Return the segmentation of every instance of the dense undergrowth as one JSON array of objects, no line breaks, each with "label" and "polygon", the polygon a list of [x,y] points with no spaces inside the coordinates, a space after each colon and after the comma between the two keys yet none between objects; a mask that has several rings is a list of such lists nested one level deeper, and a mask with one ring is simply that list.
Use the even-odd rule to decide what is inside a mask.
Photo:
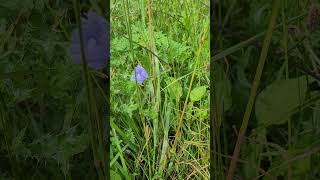
[{"label": "dense undergrowth", "polygon": [[[209,85],[209,72],[207,68],[209,61],[209,1],[197,1],[193,0],[179,1],[150,1],[133,0],[111,1],[111,110],[112,143],[111,148],[111,170],[114,177],[134,177],[138,179],[209,179],[209,93],[207,89]],[[133,69],[139,64],[148,72],[148,78],[141,84],[131,81]],[[151,15],[148,14],[150,8]]]},{"label": "dense undergrowth", "polygon": [[214,6],[213,23],[213,42],[214,48],[213,56],[216,78],[221,71],[225,87],[223,96],[217,95],[220,122],[219,126],[221,151],[215,156],[215,177],[223,178],[227,176],[230,160],[233,153],[244,114],[250,109],[247,105],[250,93],[257,69],[258,64],[262,59],[263,47],[267,47],[266,61],[263,69],[254,104],[241,148],[240,154],[235,173],[235,179],[255,179],[259,177],[265,179],[320,179],[320,173],[319,153],[320,147],[320,108],[319,73],[320,69],[319,50],[320,43],[319,16],[319,1],[289,1],[285,0],[280,2],[280,8],[275,23],[275,28],[271,30],[272,36],[269,47],[265,46],[268,42],[264,41],[273,8],[271,1],[242,1],[228,0],[216,2]]},{"label": "dense undergrowth", "polygon": [[[74,64],[69,52],[71,33],[77,27],[75,17],[73,1],[26,0],[0,1],[0,116],[0,179],[96,179],[97,175],[92,153],[89,125],[90,120],[87,109],[88,105],[86,90],[86,85],[83,79],[82,65]],[[90,68],[90,73],[93,86],[92,92],[94,92],[103,127],[107,123],[105,117],[106,100],[103,95],[104,89],[104,71],[96,71]],[[95,11],[103,17],[103,14],[107,14],[102,7],[103,2],[93,2],[81,3],[82,12]]]}]

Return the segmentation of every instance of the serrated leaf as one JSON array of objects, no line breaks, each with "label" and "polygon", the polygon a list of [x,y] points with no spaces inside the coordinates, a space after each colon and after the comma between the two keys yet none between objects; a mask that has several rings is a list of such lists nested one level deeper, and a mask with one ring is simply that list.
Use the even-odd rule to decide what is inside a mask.
[{"label": "serrated leaf", "polygon": [[128,40],[127,40],[124,38],[115,38],[111,43],[113,48],[111,49],[117,52],[122,51],[127,51],[129,48],[129,44]]},{"label": "serrated leaf", "polygon": [[205,95],[207,88],[207,86],[199,86],[201,87],[197,87],[192,90],[190,94],[190,99],[192,102],[197,101],[198,101]]},{"label": "serrated leaf", "polygon": [[33,157],[39,160],[44,159],[51,159],[55,160],[64,174],[66,175],[69,169],[69,159],[73,156],[80,153],[85,151],[89,144],[90,140],[88,133],[82,133],[79,135],[75,135],[75,127],[72,127],[67,131],[63,133],[56,136],[53,136],[49,134],[44,135],[37,139],[32,142],[30,146],[31,151]]},{"label": "serrated leaf", "polygon": [[256,109],[255,113],[257,117],[259,125],[264,125],[281,124],[286,122],[290,117],[290,113],[302,103],[305,97],[305,94],[307,90],[307,82],[304,76],[299,78],[284,80],[280,80],[273,83],[260,93],[257,98],[256,105]]}]

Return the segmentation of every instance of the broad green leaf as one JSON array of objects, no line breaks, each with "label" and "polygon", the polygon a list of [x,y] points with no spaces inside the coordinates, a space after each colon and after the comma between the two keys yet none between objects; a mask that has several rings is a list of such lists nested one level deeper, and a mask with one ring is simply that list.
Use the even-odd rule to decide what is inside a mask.
[{"label": "broad green leaf", "polygon": [[294,79],[282,80],[276,81],[269,86],[258,95],[256,102],[256,109],[255,113],[257,117],[259,125],[265,125],[280,124],[285,123],[288,119],[293,110],[299,106],[303,101],[305,97],[305,94],[307,90],[307,82],[305,77],[300,77]]},{"label": "broad green leaf", "polygon": [[207,88],[207,86],[199,86],[201,87],[197,87],[192,90],[190,94],[190,100],[193,101],[198,101],[205,95]]},{"label": "broad green leaf", "polygon": [[175,79],[176,78],[169,77],[169,80],[167,82],[168,89],[170,97],[170,98],[178,100],[181,98],[182,94],[182,88],[180,82]]}]

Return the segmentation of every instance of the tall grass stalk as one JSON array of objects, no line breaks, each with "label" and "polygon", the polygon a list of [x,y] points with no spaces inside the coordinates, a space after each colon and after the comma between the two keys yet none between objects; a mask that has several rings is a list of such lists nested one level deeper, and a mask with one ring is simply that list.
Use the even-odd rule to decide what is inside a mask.
[{"label": "tall grass stalk", "polygon": [[[218,99],[216,89],[216,77],[217,75],[216,70],[217,60],[214,55],[210,63],[210,168],[212,173],[210,175],[210,179],[223,179],[222,160],[220,137],[220,123],[222,119],[222,114],[219,114],[219,110]],[[222,23],[222,19],[221,9],[222,7],[222,1],[219,0],[218,7],[214,6],[214,10],[218,11],[218,20],[217,20],[222,27],[220,27],[221,29],[217,34],[217,41],[210,43],[213,48],[209,48],[214,50],[216,46],[220,48],[218,49],[223,49],[222,34],[223,29],[228,19],[229,15],[226,15]],[[230,14],[231,10],[232,10],[234,5],[232,5],[226,14]],[[212,54],[216,51],[210,51],[210,54]],[[235,4],[236,0],[232,3]],[[213,21],[217,21],[214,18]]]},{"label": "tall grass stalk", "polygon": [[[156,153],[158,145],[158,131],[159,127],[158,126],[160,114],[160,103],[161,98],[160,91],[160,80],[159,65],[158,58],[151,53],[149,53],[150,60],[152,69],[153,79],[154,85],[153,83],[154,94],[153,98],[155,111],[157,115],[153,120],[153,149],[152,154],[153,160],[151,161],[156,162]],[[151,10],[151,2],[152,1],[148,0],[147,9],[148,7],[148,22],[149,42],[149,49],[156,54],[157,54],[156,47],[154,46],[153,29],[152,19]],[[155,171],[155,164],[157,163],[154,163],[152,167],[153,169],[151,170]]]},{"label": "tall grass stalk", "polygon": [[[215,115],[214,126],[214,132],[215,149],[217,153],[215,155],[216,166],[216,170],[215,175],[217,179],[221,179],[223,178],[222,159],[221,142],[220,135],[221,131],[220,129],[220,125],[222,122],[222,113],[218,113],[223,109],[223,105],[219,106],[218,97],[215,90],[214,99],[214,104],[215,108],[214,111]],[[219,9],[219,24],[222,24],[221,31],[220,31],[222,34],[222,31],[228,19],[228,14],[222,21],[222,1],[219,1],[218,7]],[[223,40],[221,34],[218,34],[218,37],[219,49],[223,49]],[[236,1],[234,1],[232,6],[231,6],[226,14],[231,13],[232,10]],[[214,75],[216,75],[214,70]]]},{"label": "tall grass stalk", "polygon": [[5,147],[8,154],[10,164],[10,168],[12,176],[12,177],[16,177],[17,173],[17,169],[14,156],[13,155],[11,149],[11,144],[9,144],[10,136],[10,129],[8,125],[8,117],[6,104],[4,100],[3,94],[0,91],[0,129],[3,135]]},{"label": "tall grass stalk", "polygon": [[[289,67],[288,48],[288,35],[287,20],[286,13],[287,1],[285,0],[283,0],[282,11],[281,15],[282,15],[283,33],[283,49],[284,53],[285,75],[285,79],[289,79]],[[292,147],[292,127],[291,118],[288,118],[288,150],[290,151]],[[288,164],[288,180],[292,179],[291,166],[292,165]]]},{"label": "tall grass stalk", "polygon": [[178,139],[179,140],[181,133],[181,128],[183,124],[183,122],[184,114],[185,114],[188,103],[189,98],[193,83],[195,75],[195,73],[198,67],[199,63],[200,56],[202,45],[200,42],[201,37],[207,38],[206,37],[206,36],[209,30],[209,25],[204,31],[200,37],[199,40],[198,49],[196,55],[195,65],[194,65],[192,74],[188,90],[186,98],[184,104],[182,113],[179,120],[177,130],[176,128],[176,133],[174,139],[173,145],[172,146],[172,150],[175,151],[177,143]]},{"label": "tall grass stalk", "polygon": [[83,68],[83,74],[85,82],[86,87],[87,99],[87,106],[89,118],[90,131],[91,135],[91,143],[93,152],[95,168],[96,168],[98,175],[98,179],[102,180],[106,179],[107,174],[106,163],[106,150],[104,144],[103,137],[103,133],[102,126],[100,121],[95,98],[92,93],[92,88],[91,75],[90,77],[85,55],[84,46],[83,42],[82,31],[82,24],[80,18],[80,1],[73,0],[74,10],[77,23],[79,31],[79,35],[81,51],[81,56]]},{"label": "tall grass stalk", "polygon": [[278,14],[281,2],[278,0],[274,0],[273,2],[271,18],[270,19],[268,29],[263,43],[262,50],[260,55],[259,62],[251,89],[249,98],[245,113],[243,118],[241,127],[239,132],[238,137],[230,164],[227,176],[227,180],[232,180],[235,172],[237,163],[240,153],[240,149],[243,142],[250,117],[254,103],[257,92],[260,82],[261,77],[266,59],[272,35]]},{"label": "tall grass stalk", "polygon": [[125,4],[124,9],[126,20],[127,30],[129,39],[130,51],[131,55],[130,57],[133,61],[134,59],[133,46],[132,41],[132,37],[131,24],[129,16],[129,1],[127,0],[123,0],[124,6]]},{"label": "tall grass stalk", "polygon": [[221,157],[221,151],[218,150],[222,149],[217,147],[221,145],[220,140],[219,132],[220,134],[219,123],[220,118],[219,116],[218,101],[216,93],[216,86],[215,88],[216,78],[215,62],[213,59],[210,64],[210,110],[211,108],[210,114],[211,112],[210,129],[210,158],[211,158],[210,163],[211,172],[215,172],[211,175],[210,173],[211,179],[219,179],[224,178],[220,175],[222,175],[221,163],[219,156]]}]

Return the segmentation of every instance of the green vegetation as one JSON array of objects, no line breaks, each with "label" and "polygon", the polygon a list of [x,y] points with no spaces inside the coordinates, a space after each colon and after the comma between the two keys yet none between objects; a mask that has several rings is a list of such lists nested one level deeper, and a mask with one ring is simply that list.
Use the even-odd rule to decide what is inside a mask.
[{"label": "green vegetation", "polygon": [[[0,5],[0,143],[0,179],[105,179],[103,172],[103,164],[106,153],[106,148],[98,145],[93,145],[93,139],[97,136],[102,134],[106,123],[105,116],[106,112],[105,85],[104,80],[106,75],[101,71],[93,71],[90,67],[88,73],[88,81],[84,81],[84,74],[83,67],[72,62],[69,54],[70,38],[72,30],[78,27],[76,22],[75,11],[76,4],[71,1],[27,0],[13,0],[7,1],[1,0]],[[80,5],[84,12],[91,10],[106,17],[107,13],[103,7],[104,2],[92,1]],[[94,127],[94,134],[90,134],[90,124],[100,122],[100,128]],[[91,93],[87,93],[88,83],[91,87]],[[100,136],[99,140],[104,141]]]},{"label": "green vegetation", "polygon": [[[182,0],[170,1],[126,0],[111,1],[111,87],[111,164],[111,176],[115,179],[127,178],[144,179],[209,179],[209,172],[209,71],[208,67],[209,61],[209,1]],[[131,76],[134,69],[139,63],[148,73],[148,79],[141,84],[131,81]]]},{"label": "green vegetation", "polygon": [[[214,84],[216,90],[215,99],[217,103],[216,118],[221,120],[215,128],[220,132],[214,137],[221,142],[215,145],[214,166],[214,177],[220,179],[231,178],[234,169],[234,179],[288,179],[292,180],[307,179],[320,179],[320,158],[319,154],[320,148],[320,80],[320,63],[319,58],[320,38],[319,23],[320,25],[319,4],[315,1],[286,0],[275,2],[258,0],[254,1],[244,1],[228,0],[214,3],[213,26],[213,42],[214,48],[213,57],[214,77],[218,80]],[[235,162],[239,149],[239,160]],[[232,155],[234,155],[233,163],[230,165]],[[223,86],[218,85],[221,78]],[[273,23],[275,28],[270,28]]]}]

